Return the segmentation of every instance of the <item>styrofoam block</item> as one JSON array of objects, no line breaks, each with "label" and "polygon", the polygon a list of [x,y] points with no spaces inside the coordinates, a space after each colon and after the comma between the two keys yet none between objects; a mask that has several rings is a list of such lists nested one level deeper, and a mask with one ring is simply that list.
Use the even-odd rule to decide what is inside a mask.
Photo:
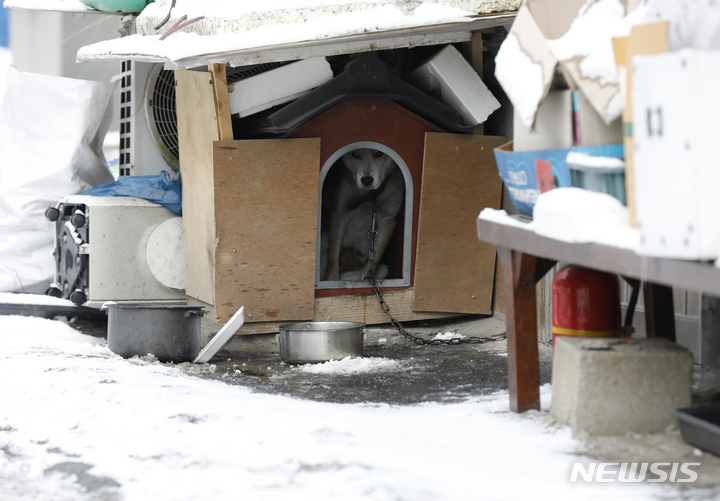
[{"label": "styrofoam block", "polygon": [[636,211],[641,240],[640,253],[652,256],[689,259],[716,259],[720,253],[720,223],[717,191],[720,184],[720,149],[717,143],[717,123],[720,110],[720,95],[717,91],[717,83],[720,79],[720,51],[700,51],[687,49],[679,51],[649,56],[637,56],[632,60],[633,90],[634,186],[636,202]]},{"label": "styrofoam block", "polygon": [[230,108],[232,115],[238,115],[242,118],[296,99],[333,78],[332,70],[329,63],[322,57],[298,61],[233,83],[228,85]]},{"label": "styrofoam block", "polygon": [[466,125],[476,125],[484,122],[492,112],[500,107],[500,103],[487,88],[475,71],[452,45],[448,45],[428,61],[407,76],[405,80],[424,92],[431,92],[439,90],[441,102],[454,109],[461,115]]},{"label": "styrofoam block", "polygon": [[644,433],[663,432],[673,421],[672,410],[690,405],[692,377],[692,357],[686,349],[663,338],[630,339],[565,337],[560,336],[555,341],[552,377],[552,400],[550,412],[558,421],[571,427],[575,436],[584,432],[594,435],[623,435],[628,432]]}]

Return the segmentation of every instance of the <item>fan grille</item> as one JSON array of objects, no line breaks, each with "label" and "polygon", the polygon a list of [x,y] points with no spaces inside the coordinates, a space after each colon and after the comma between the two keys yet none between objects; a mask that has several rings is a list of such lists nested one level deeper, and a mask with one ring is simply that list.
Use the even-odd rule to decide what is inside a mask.
[{"label": "fan grille", "polygon": [[176,101],[174,73],[173,71],[162,69],[159,73],[152,91],[152,96],[148,103],[151,109],[154,120],[154,124],[157,129],[158,135],[160,139],[167,148],[170,154],[179,159],[178,131],[177,124]]}]

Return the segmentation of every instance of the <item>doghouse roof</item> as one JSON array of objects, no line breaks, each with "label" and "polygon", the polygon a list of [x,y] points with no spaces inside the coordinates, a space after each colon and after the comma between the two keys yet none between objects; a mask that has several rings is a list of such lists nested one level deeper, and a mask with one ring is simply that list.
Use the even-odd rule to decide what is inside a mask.
[{"label": "doghouse roof", "polygon": [[[511,23],[522,0],[270,0],[251,2],[231,0],[177,0],[169,19],[159,30],[154,30],[169,13],[171,0],[157,0],[145,8],[136,18],[137,34],[85,46],[76,54],[79,60],[131,60],[166,63],[168,69],[189,68],[214,63],[228,63],[235,66],[421,45],[444,44],[469,40],[472,31]],[[83,13],[88,9],[78,0],[5,0],[4,6],[17,9],[68,10],[70,3]],[[187,20],[204,17],[160,41],[160,37],[185,15]]]}]

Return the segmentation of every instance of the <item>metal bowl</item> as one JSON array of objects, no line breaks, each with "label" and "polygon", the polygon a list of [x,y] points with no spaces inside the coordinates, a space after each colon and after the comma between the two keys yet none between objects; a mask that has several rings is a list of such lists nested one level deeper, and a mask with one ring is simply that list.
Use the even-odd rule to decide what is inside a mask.
[{"label": "metal bowl", "polygon": [[350,356],[362,356],[363,348],[363,330],[364,324],[353,322],[303,322],[299,323],[279,325],[279,332],[280,356],[284,362],[297,364],[326,362],[332,360],[338,360]]}]

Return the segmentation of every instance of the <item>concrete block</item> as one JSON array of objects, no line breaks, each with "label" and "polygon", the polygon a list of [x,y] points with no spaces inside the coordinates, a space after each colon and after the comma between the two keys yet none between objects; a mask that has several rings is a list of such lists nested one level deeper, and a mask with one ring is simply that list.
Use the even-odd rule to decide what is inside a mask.
[{"label": "concrete block", "polygon": [[299,61],[243,79],[228,85],[230,110],[232,115],[236,115],[241,118],[299,98],[313,89],[332,79],[333,75],[330,65],[323,57],[318,57]]},{"label": "concrete block", "polygon": [[552,378],[553,393],[550,412],[559,422],[571,426],[574,435],[586,432],[592,435],[623,435],[628,432],[645,433],[663,432],[674,420],[670,411],[690,405],[692,377],[692,356],[685,348],[662,338],[632,339],[558,337],[555,344]]},{"label": "concrete block", "polygon": [[491,93],[472,67],[452,45],[448,45],[428,61],[407,75],[406,80],[413,85],[424,92],[438,95],[440,101],[460,113],[466,125],[476,125],[485,121],[491,113],[500,107],[500,103]]}]

